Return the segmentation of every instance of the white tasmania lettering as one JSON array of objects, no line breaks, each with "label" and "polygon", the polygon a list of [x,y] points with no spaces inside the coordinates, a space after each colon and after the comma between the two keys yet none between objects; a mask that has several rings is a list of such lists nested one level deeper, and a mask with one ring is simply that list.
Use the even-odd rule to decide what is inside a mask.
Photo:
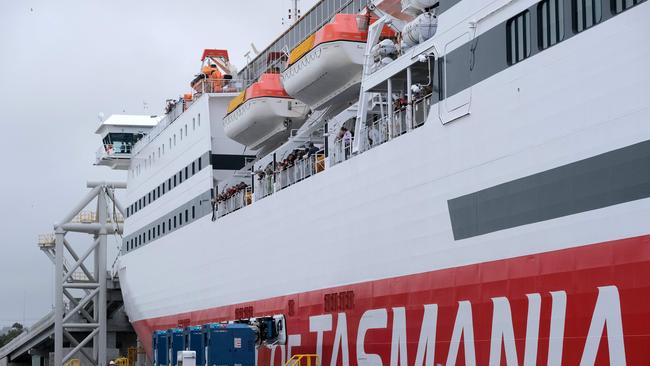
[{"label": "white tasmania lettering", "polygon": [[323,332],[328,332],[332,330],[332,314],[321,315],[313,316],[309,317],[309,332],[316,332],[316,353],[321,360],[323,359]]},{"label": "white tasmania lettering", "polygon": [[383,364],[380,356],[376,354],[369,354],[365,353],[365,338],[366,332],[370,329],[379,329],[387,327],[387,313],[386,309],[378,309],[374,310],[367,310],[362,316],[360,320],[357,335],[356,347],[357,359],[357,364],[360,366],[380,366]]},{"label": "white tasmania lettering", "polygon": [[540,294],[535,293],[533,294],[527,294],[528,302],[528,309],[526,333],[525,350],[523,366],[535,366],[537,363],[537,355],[539,336],[540,317],[541,309],[541,298]]},{"label": "white tasmania lettering", "polygon": [[550,293],[552,298],[551,320],[550,329],[548,360],[547,366],[561,366],[563,347],[565,322],[567,297],[565,291],[556,291]]},{"label": "white tasmania lettering", "polygon": [[292,355],[292,348],[301,346],[301,335],[289,335],[287,339],[287,354],[286,359],[291,359]]},{"label": "white tasmania lettering", "polygon": [[508,299],[504,297],[497,298],[492,298],[493,306],[493,311],[490,352],[489,366],[500,366],[501,357],[502,343],[505,349],[506,361],[507,366],[518,366],[511,311]]},{"label": "white tasmania lettering", "polygon": [[[426,304],[424,307],[424,313],[421,328],[418,344],[415,362],[414,366],[433,366],[434,363],[436,335],[438,308],[437,304]],[[426,361],[425,358],[425,353],[426,355]]]},{"label": "white tasmania lettering", "polygon": [[606,326],[607,332],[607,339],[610,365],[625,366],[626,364],[621,311],[619,294],[616,286],[606,286],[604,287],[598,287],[598,296],[593,314],[586,341],[581,361],[579,366],[587,366],[594,365],[603,332]]},{"label": "white tasmania lettering", "polygon": [[284,365],[286,363],[285,354],[285,348],[284,344],[279,346],[275,345],[270,347],[271,351],[270,356],[270,366],[274,366],[275,364],[275,353],[277,348],[279,347],[280,349],[281,361],[280,365]]},{"label": "white tasmania lettering", "polygon": [[390,366],[397,366],[399,361],[399,366],[407,366],[408,362],[406,335],[406,316],[404,307],[392,308],[393,312],[392,334],[391,345],[391,349]]},{"label": "white tasmania lettering", "polygon": [[349,366],[349,348],[347,326],[347,321],[345,313],[339,313],[338,315],[332,354],[331,362],[331,366],[336,366],[338,360],[339,348],[341,349],[341,353],[342,363],[343,366]]},{"label": "white tasmania lettering", "polygon": [[326,315],[312,316],[309,320],[309,328],[310,332],[317,332],[316,353],[322,361],[323,358],[322,350],[323,340],[323,332],[332,330],[332,314],[327,314]]},{"label": "white tasmania lettering", "polygon": [[455,321],[446,364],[448,366],[455,366],[456,364],[461,337],[462,336],[464,345],[465,363],[466,366],[475,366],[476,364],[475,350],[473,328],[472,312],[471,303],[468,301],[458,301],[458,310]]}]

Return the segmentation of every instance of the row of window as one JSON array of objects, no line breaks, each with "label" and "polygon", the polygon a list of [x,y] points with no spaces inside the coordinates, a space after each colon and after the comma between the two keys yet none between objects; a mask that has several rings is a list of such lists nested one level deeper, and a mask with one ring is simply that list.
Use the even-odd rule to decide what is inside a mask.
[{"label": "row of window", "polygon": [[[564,22],[564,0],[544,0],[536,5],[538,36],[537,42],[539,50],[543,50],[562,41],[565,35]],[[525,59],[531,55],[532,42],[531,37],[531,15],[528,9],[512,18],[506,22],[508,63],[512,65]],[[572,22],[575,34],[581,32],[602,21],[602,0],[572,0]],[[617,14],[640,3],[645,0],[610,0],[612,13]]]},{"label": "row of window", "polygon": [[127,207],[127,217],[129,217],[156,200],[184,181],[195,175],[197,173],[204,167],[204,160],[208,154],[203,155],[205,156],[200,157],[182,169],[180,171],[140,198]]},{"label": "row of window", "polygon": [[[155,150],[145,158],[144,157],[143,163],[134,166],[130,172],[132,176],[133,175],[137,176],[141,174],[145,169],[152,167],[156,159],[160,159],[165,153],[165,144],[164,140],[157,149],[157,155]],[[175,148],[177,141],[177,134],[172,134],[174,135],[169,137],[168,146],[168,151],[171,151],[174,146]],[[196,130],[197,126],[200,126],[201,118],[200,112],[197,116],[192,118],[192,131]],[[183,136],[188,137],[188,124],[186,124],[179,129],[180,142],[183,140]]]},{"label": "row of window", "polygon": [[186,209],[173,216],[167,219],[167,221],[163,220],[162,222],[152,226],[134,237],[131,238],[126,241],[126,250],[130,251],[155,239],[165,234],[169,231],[175,230],[175,229],[196,219],[196,208],[193,204],[190,209]]}]

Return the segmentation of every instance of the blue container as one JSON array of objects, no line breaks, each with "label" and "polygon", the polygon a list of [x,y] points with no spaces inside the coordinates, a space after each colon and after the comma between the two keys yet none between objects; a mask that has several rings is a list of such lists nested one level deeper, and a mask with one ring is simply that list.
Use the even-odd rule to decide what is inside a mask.
[{"label": "blue container", "polygon": [[232,366],[239,365],[246,366],[255,364],[255,333],[248,325],[240,324],[209,324],[204,326],[207,360],[207,366]]},{"label": "blue container", "polygon": [[169,358],[171,361],[171,366],[175,366],[177,363],[177,355],[178,351],[182,351],[186,349],[185,340],[184,329],[180,328],[172,328],[167,331],[170,342],[170,354]]},{"label": "blue container", "polygon": [[169,337],[167,331],[155,331],[152,336],[153,340],[153,355],[154,359],[153,362],[153,366],[169,366],[169,350]]},{"label": "blue container", "polygon": [[205,345],[204,334],[201,326],[191,326],[186,328],[185,329],[185,341],[186,349],[192,351],[196,351],[196,366],[205,366]]}]

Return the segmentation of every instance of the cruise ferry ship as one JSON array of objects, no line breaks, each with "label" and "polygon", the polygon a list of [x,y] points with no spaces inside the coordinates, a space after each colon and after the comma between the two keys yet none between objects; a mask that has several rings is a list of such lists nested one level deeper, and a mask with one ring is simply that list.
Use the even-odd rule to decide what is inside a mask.
[{"label": "cruise ferry ship", "polygon": [[103,140],[96,164],[128,171],[127,213],[122,250],[117,266],[128,316],[151,358],[151,334],[158,330],[276,314],[285,315],[287,342],[257,349],[257,365],[283,365],[293,354],[318,353],[324,365],[582,365],[650,365],[650,122],[650,3],[639,0],[322,0],[238,73],[230,63],[227,50],[206,50],[190,93],[169,102],[163,116],[111,116],[99,130]]}]

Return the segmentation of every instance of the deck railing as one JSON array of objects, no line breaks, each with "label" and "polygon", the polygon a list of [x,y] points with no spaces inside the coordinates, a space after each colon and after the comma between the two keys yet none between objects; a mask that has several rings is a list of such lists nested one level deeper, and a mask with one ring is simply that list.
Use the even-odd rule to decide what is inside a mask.
[{"label": "deck railing", "polygon": [[[392,111],[392,116],[387,115],[372,122],[368,127],[366,136],[355,136],[350,139],[342,138],[337,138],[329,148],[329,166],[333,166],[409,132],[423,125],[427,119],[432,101],[430,94],[414,101],[411,108],[403,106]],[[318,153],[295,160],[290,165],[269,173],[258,172],[254,180],[254,190],[247,189],[240,191],[217,205],[217,217],[224,216],[256,201],[264,198],[325,170],[325,152],[321,149]],[[358,153],[353,152],[354,138],[365,138],[364,148]]]},{"label": "deck railing", "polygon": [[245,86],[249,84],[249,80],[237,79],[204,79],[197,82],[197,85],[200,92],[195,92],[192,99],[188,100],[181,98],[177,100],[169,100],[164,116],[157,125],[150,130],[148,134],[135,144],[132,149],[134,153],[138,153],[145,146],[155,138],[186,111],[202,93],[238,93],[244,90]]},{"label": "deck railing", "polygon": [[245,189],[242,189],[236,192],[229,197],[224,200],[218,202],[217,209],[217,216],[221,217],[240,209],[252,203],[252,192],[249,186]]}]

